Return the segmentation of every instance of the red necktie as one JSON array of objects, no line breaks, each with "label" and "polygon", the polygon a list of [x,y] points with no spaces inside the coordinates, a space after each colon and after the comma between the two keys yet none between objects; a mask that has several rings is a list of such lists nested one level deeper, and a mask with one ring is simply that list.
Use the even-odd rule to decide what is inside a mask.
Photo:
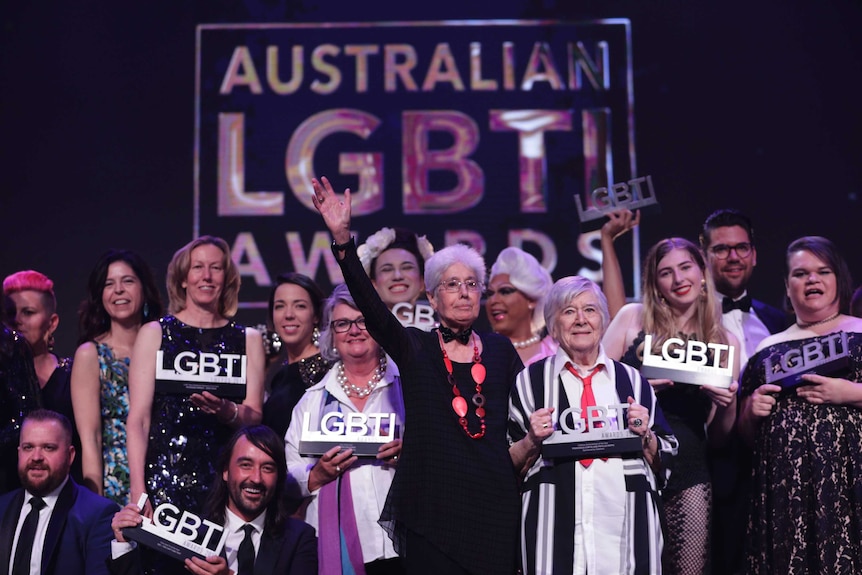
[{"label": "red necktie", "polygon": [[[597,406],[592,388],[592,379],[595,374],[599,372],[603,365],[598,365],[587,377],[582,377],[577,371],[571,362],[567,362],[565,367],[578,379],[582,381],[583,385],[583,390],[581,398],[581,413],[584,420],[585,428],[589,432],[588,419],[588,412],[590,407]],[[580,462],[586,469],[590,466],[594,459],[581,459]],[[601,424],[597,424],[598,428]]]}]

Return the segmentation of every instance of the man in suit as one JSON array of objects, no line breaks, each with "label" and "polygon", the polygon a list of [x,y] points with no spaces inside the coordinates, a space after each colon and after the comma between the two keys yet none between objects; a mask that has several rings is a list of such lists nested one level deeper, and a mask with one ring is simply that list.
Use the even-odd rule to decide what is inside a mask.
[{"label": "man in suit", "polygon": [[757,259],[753,228],[748,217],[734,209],[720,209],[709,216],[704,223],[700,241],[713,277],[717,291],[723,296],[722,306],[723,310],[722,323],[727,330],[734,334],[743,346],[740,352],[740,365],[744,367],[758,345],[766,336],[783,330],[789,326],[787,314],[758,300],[752,299],[747,290]]},{"label": "man in suit", "polygon": [[[722,325],[737,337],[741,345],[738,353],[742,371],[762,340],[769,335],[783,330],[789,326],[788,314],[750,297],[747,290],[757,259],[753,227],[748,217],[734,209],[720,209],[709,216],[703,225],[700,241],[713,277],[717,291],[722,295]],[[712,564],[713,573],[741,573],[744,554],[744,539],[747,521],[747,504],[749,495],[750,453],[739,437],[734,437],[722,449],[711,449],[709,456],[713,487]]]},{"label": "man in suit", "polygon": [[70,422],[65,416],[49,410],[39,409],[29,413],[22,423],[18,451],[18,472],[22,487],[0,497],[0,575],[99,575],[108,573],[105,563],[110,554],[111,518],[117,509],[116,504],[77,485],[68,475],[75,456]]},{"label": "man in suit", "polygon": [[[212,556],[204,560],[196,557],[186,560],[184,565],[174,561],[178,573],[190,572],[201,575],[227,575],[229,570],[239,575],[283,574],[288,575],[317,575],[318,569],[316,538],[312,526],[289,516],[288,502],[285,498],[286,464],[283,442],[268,426],[241,427],[233,436],[220,455],[218,465],[221,472],[209,494],[206,507],[207,519],[224,527],[227,535],[223,556]],[[128,550],[121,529],[141,524],[139,507],[130,503],[113,517],[112,526],[116,540],[111,572],[116,574],[138,573],[141,569],[137,553],[122,553]]]}]

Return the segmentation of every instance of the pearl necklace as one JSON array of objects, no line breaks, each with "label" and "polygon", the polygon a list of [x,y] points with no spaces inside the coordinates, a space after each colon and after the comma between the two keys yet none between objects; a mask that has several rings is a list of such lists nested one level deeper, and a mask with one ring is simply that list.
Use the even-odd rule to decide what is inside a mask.
[{"label": "pearl necklace", "polygon": [[516,349],[523,349],[535,344],[541,340],[540,334],[536,333],[528,339],[521,341],[513,341],[512,344]]},{"label": "pearl necklace", "polygon": [[378,367],[375,370],[374,374],[365,387],[359,387],[349,382],[345,373],[343,361],[339,363],[336,376],[337,381],[340,385],[348,397],[352,396],[359,399],[363,399],[371,394],[383,378],[386,372],[387,362],[385,354],[381,354]]},{"label": "pearl necklace", "polygon": [[827,323],[837,318],[840,314],[840,312],[836,312],[835,314],[824,319],[818,321],[810,322],[801,322],[797,321],[796,324],[799,328],[804,329],[823,324]]}]

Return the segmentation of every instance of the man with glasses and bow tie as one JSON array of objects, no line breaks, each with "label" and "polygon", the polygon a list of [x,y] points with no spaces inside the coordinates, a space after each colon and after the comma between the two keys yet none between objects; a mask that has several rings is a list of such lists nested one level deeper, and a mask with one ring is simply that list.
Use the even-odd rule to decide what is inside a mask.
[{"label": "man with glasses and bow tie", "polygon": [[749,218],[737,210],[721,209],[710,215],[705,222],[700,237],[700,243],[711,269],[717,291],[722,295],[723,326],[737,337],[745,348],[739,350],[740,365],[744,367],[762,339],[771,334],[784,330],[789,324],[787,314],[750,296],[746,290],[757,262],[757,253],[754,242],[754,232]]},{"label": "man with glasses and bow tie", "polygon": [[[762,340],[769,335],[784,330],[789,324],[789,317],[784,312],[751,297],[747,290],[757,259],[753,227],[748,217],[735,209],[720,209],[711,214],[705,221],[700,238],[701,246],[711,270],[717,292],[722,296],[722,325],[739,339],[741,349],[737,350],[742,371]],[[714,503],[713,508],[712,567],[714,573],[738,573],[741,569],[747,520],[748,488],[748,474],[750,470],[750,453],[738,438],[734,438],[727,446],[719,450],[712,450],[710,454]]]},{"label": "man with glasses and bow tie", "polygon": [[72,426],[65,416],[49,410],[39,409],[30,413],[23,421],[18,450],[18,472],[22,487],[0,497],[0,574],[21,575],[99,575],[108,573],[105,563],[110,554],[111,518],[117,508],[116,504],[79,486],[69,476],[69,470],[76,453],[72,443]]}]

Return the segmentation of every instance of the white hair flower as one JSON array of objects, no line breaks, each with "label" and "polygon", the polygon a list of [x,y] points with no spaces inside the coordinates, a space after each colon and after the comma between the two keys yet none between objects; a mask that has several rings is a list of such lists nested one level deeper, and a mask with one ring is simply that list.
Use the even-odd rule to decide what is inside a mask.
[{"label": "white hair flower", "polygon": [[430,242],[425,235],[421,236],[417,236],[417,246],[419,251],[422,256],[423,260],[427,260],[434,254],[434,250],[433,246]]},{"label": "white hair flower", "polygon": [[395,240],[396,232],[391,228],[385,227],[368,237],[365,243],[361,245],[357,248],[357,254],[366,273],[370,276],[371,272],[371,263]]}]

